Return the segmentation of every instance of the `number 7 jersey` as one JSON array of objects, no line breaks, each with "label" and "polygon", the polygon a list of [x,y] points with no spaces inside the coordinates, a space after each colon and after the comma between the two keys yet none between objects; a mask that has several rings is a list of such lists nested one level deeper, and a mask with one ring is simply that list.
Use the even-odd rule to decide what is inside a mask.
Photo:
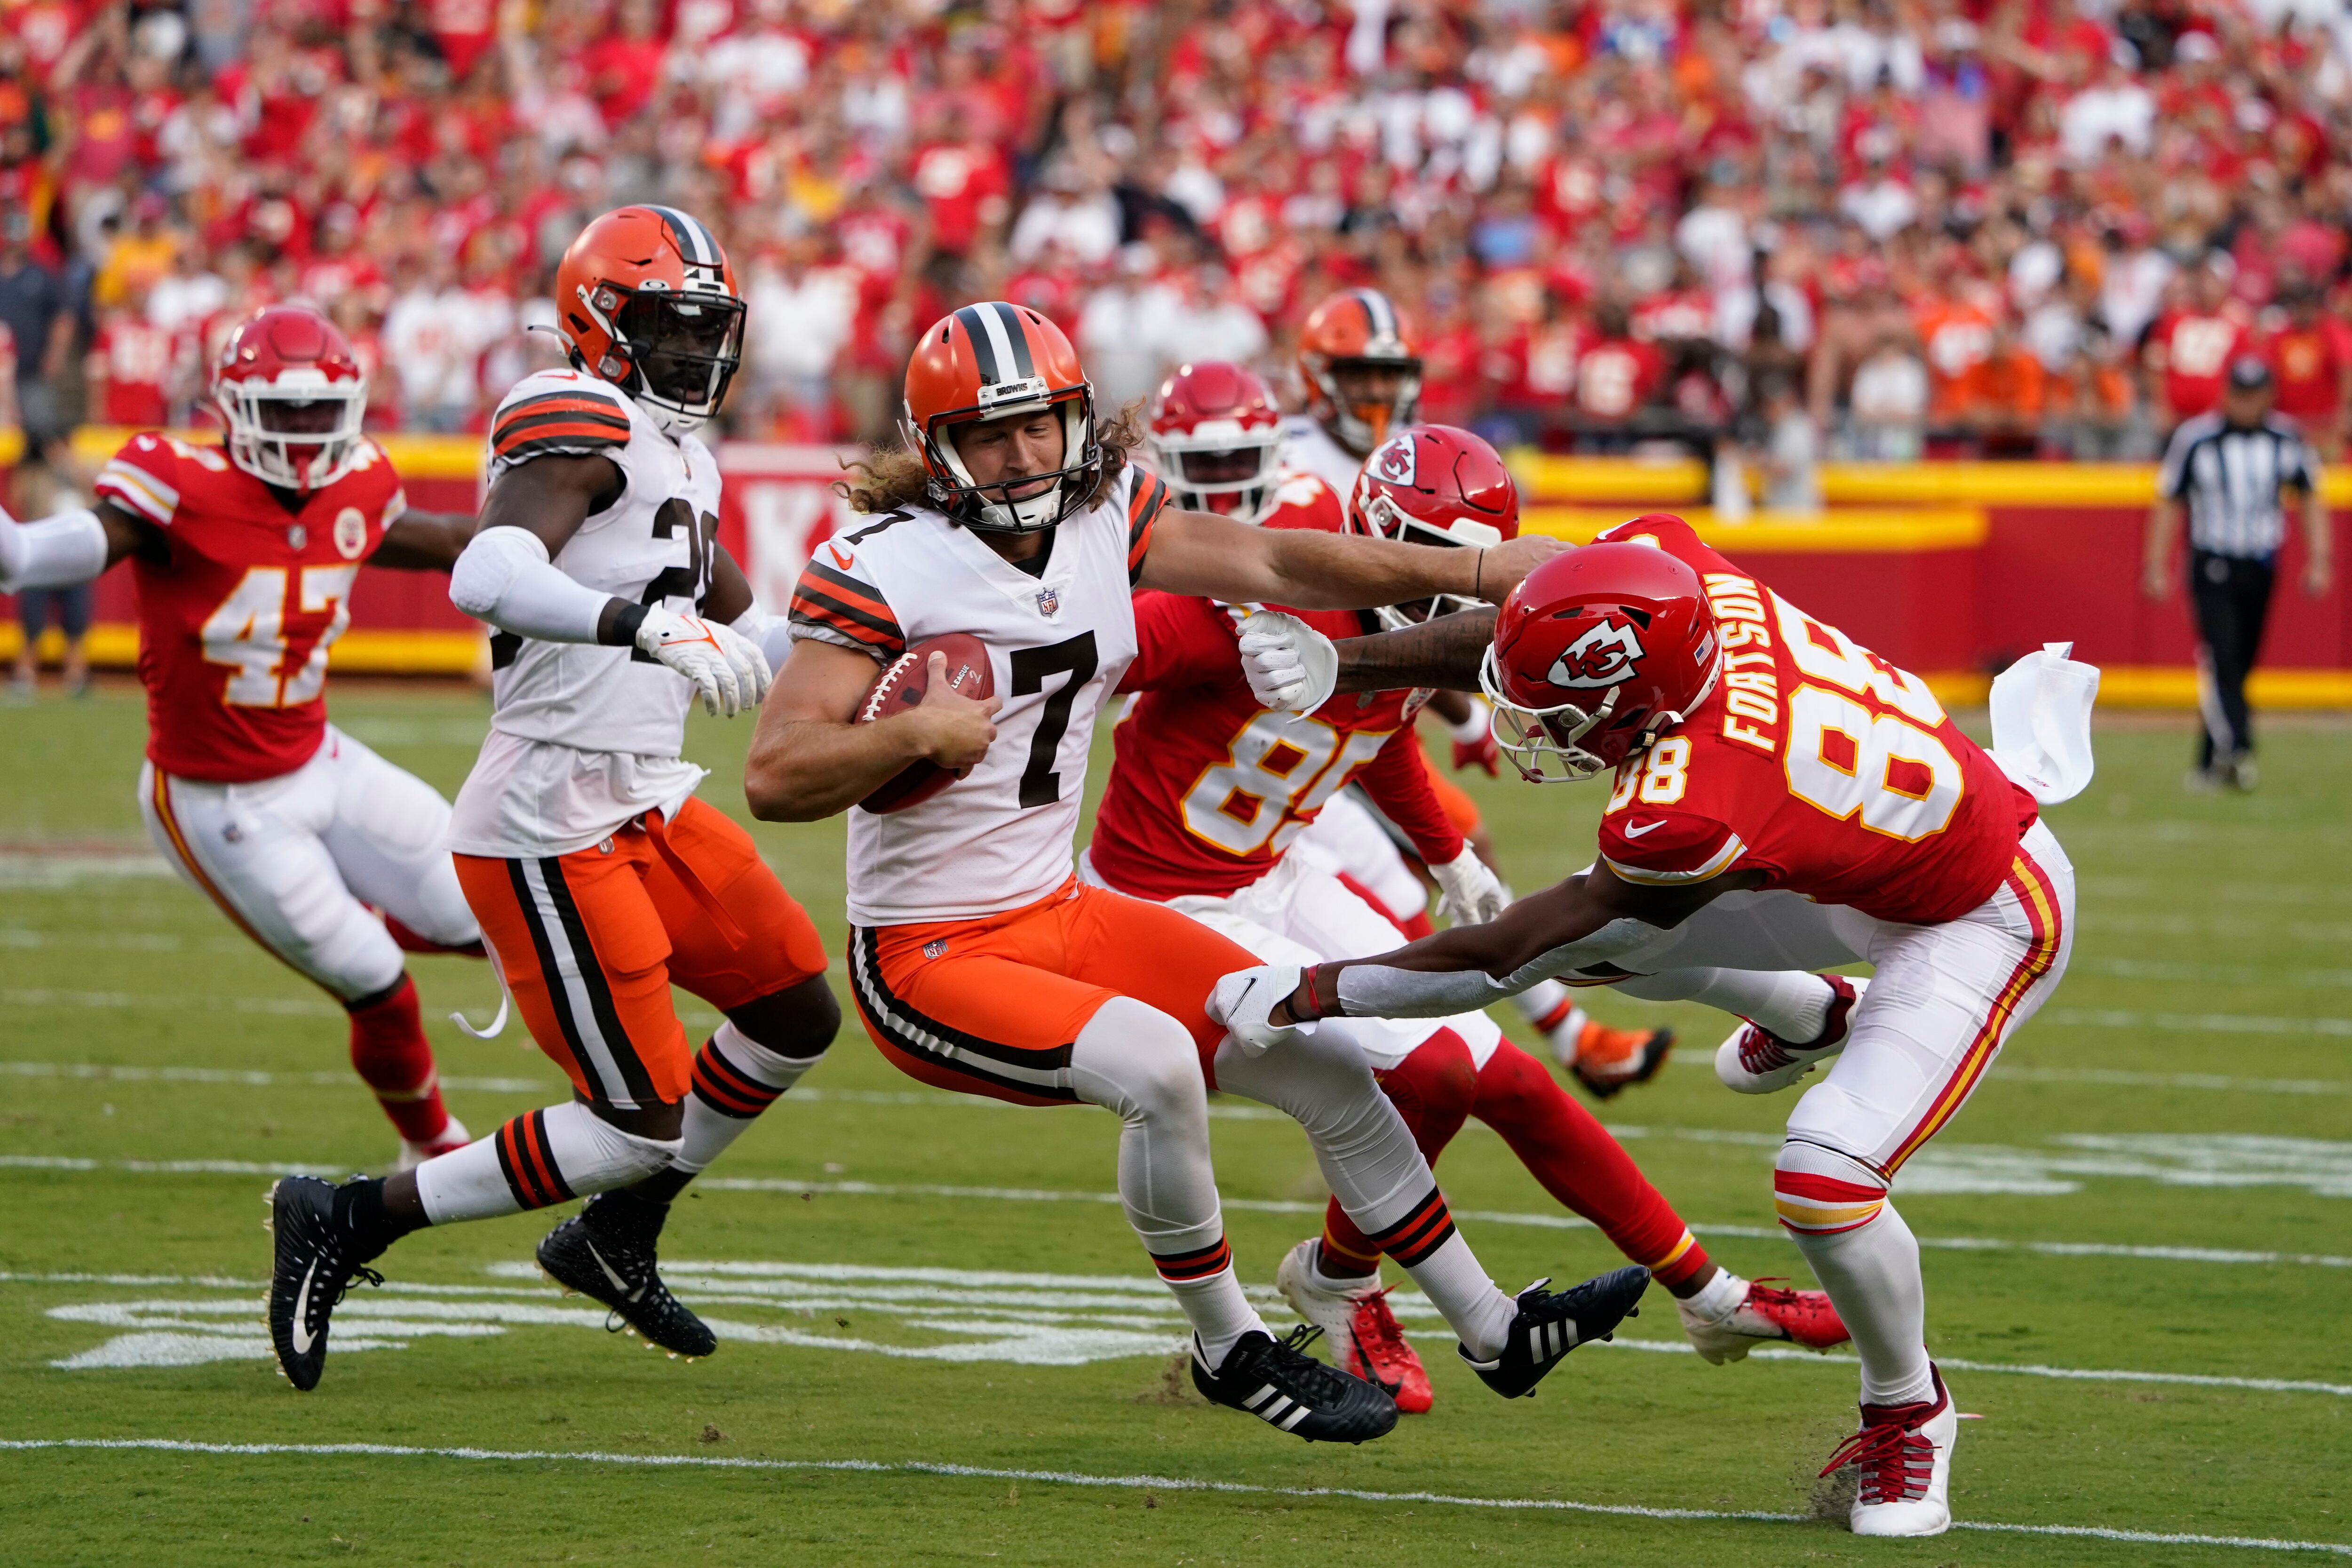
[{"label": "number 7 jersey", "polygon": [[1937,923],[1958,918],[1990,897],[2009,870],[2021,835],[2037,817],[2034,801],[1951,721],[1924,682],[1801,611],[1705,544],[1680,519],[1643,519],[1603,532],[1596,542],[1649,542],[1691,565],[1705,585],[1724,653],[1716,689],[1679,727],[1621,765],[1598,834],[1601,861],[1625,881],[1668,886],[1700,882],[1734,868],[1763,871],[1766,884],[1899,922]]},{"label": "number 7 jersey", "polygon": [[140,623],[139,674],[149,696],[149,760],[164,774],[207,783],[247,784],[291,773],[308,762],[323,742],[327,717],[323,694],[329,649],[349,624],[349,600],[360,567],[406,508],[399,479],[378,447],[362,439],[351,469],[289,509],[261,480],[236,467],[220,448],[152,433],[132,437],[102,469],[92,486],[97,498],[154,527],[161,544],[132,556]]},{"label": "number 7 jersey", "polygon": [[909,508],[873,519],[821,545],[795,586],[789,612],[793,637],[824,641],[887,661],[919,641],[952,632],[976,635],[989,650],[994,690],[1003,701],[990,751],[968,775],[929,800],[892,815],[848,811],[848,921],[862,927],[964,920],[1021,908],[1049,896],[1074,874],[1073,847],[1096,718],[1139,647],[1131,584],[1141,567],[1153,523],[1170,501],[1165,484],[1129,464],[1114,479],[1102,500],[1056,527],[1039,576],[1006,562],[973,533],[928,509]]}]

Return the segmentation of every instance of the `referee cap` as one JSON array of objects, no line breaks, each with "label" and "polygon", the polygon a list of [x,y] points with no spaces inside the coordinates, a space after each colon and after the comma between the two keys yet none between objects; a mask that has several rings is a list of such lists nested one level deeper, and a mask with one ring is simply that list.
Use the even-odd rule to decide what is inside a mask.
[{"label": "referee cap", "polygon": [[2270,368],[2263,359],[2252,355],[2242,355],[2231,362],[2228,373],[2229,385],[2234,390],[2253,391],[2270,387],[2273,379]]}]

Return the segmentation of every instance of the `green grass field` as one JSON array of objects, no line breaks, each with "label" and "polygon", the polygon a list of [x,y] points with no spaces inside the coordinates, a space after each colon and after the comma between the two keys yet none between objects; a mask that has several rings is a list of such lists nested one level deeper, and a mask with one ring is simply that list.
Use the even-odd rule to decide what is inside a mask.
[{"label": "green grass field", "polygon": [[[675,1281],[729,1342],[695,1365],[647,1354],[529,1269],[542,1215],[425,1232],[389,1255],[390,1286],[347,1301],[323,1385],[303,1397],[273,1374],[260,1322],[263,1193],[276,1170],[381,1168],[394,1138],[347,1068],[340,1009],[246,941],[149,854],[132,796],[144,726],[135,690],[111,685],[91,701],[0,712],[0,1563],[44,1563],[1200,1562],[2147,1563],[2261,1561],[2265,1548],[2351,1554],[2352,1346],[2342,1331],[2352,1248],[2351,729],[2321,721],[2269,730],[2259,795],[2185,796],[2186,719],[2105,727],[2099,783],[2053,817],[2084,879],[2074,970],[1952,1130],[1908,1167],[1897,1193],[1927,1250],[1932,1342],[1964,1412],[1950,1537],[1906,1545],[1853,1542],[1811,1474],[1852,1421],[1853,1364],[1795,1354],[1714,1368],[1685,1353],[1662,1292],[1618,1345],[1581,1351],[1529,1402],[1497,1402],[1458,1365],[1433,1315],[1412,1312],[1439,1405],[1364,1449],[1312,1448],[1200,1401],[1171,1372],[1179,1323],[1111,1201],[1113,1121],[1091,1110],[1017,1111],[922,1089],[887,1067],[853,1023],[824,1066],[763,1120],[678,1210],[664,1244]],[[1723,1019],[1601,995],[1612,1022],[1668,1015],[1687,1042],[1659,1083],[1612,1102],[1604,1116],[1720,1258],[1750,1276],[1802,1273],[1769,1219],[1769,1163],[1787,1105],[1728,1095],[1705,1068]],[[1567,1224],[1494,1138],[1472,1127],[1440,1168],[1463,1227],[1501,1282],[1584,1275],[1618,1261],[1596,1232]],[[1316,1226],[1323,1194],[1296,1128],[1228,1101],[1213,1125],[1232,1237],[1246,1279],[1266,1298],[1281,1252]],[[442,1021],[453,1007],[487,1017],[496,987],[481,965],[438,958],[415,964],[453,1108],[478,1131],[559,1095],[560,1076],[520,1035],[478,1043]],[[462,780],[487,713],[476,694],[390,687],[340,691],[338,721],[448,793]],[[1477,780],[1512,879],[1530,888],[1583,864],[1603,791],[1532,790]],[[841,828],[759,826],[761,846],[840,949]],[[743,722],[692,725],[713,802],[739,813]]]}]

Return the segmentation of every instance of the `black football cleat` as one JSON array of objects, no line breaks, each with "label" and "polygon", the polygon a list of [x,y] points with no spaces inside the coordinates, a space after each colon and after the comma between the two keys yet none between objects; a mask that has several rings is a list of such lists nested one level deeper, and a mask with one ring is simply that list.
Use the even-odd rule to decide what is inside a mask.
[{"label": "black football cleat", "polygon": [[1647,1268],[1629,1265],[1592,1278],[1561,1293],[1546,1290],[1549,1279],[1539,1280],[1517,1295],[1517,1309],[1500,1355],[1489,1363],[1473,1359],[1465,1346],[1456,1346],[1462,1357],[1491,1389],[1507,1398],[1526,1397],[1559,1362],[1582,1342],[1613,1338],[1613,1329],[1638,1311],[1637,1304],[1651,1281]]},{"label": "black football cleat", "polygon": [[1244,1411],[1305,1440],[1359,1444],[1385,1436],[1398,1423],[1398,1409],[1389,1391],[1307,1357],[1300,1348],[1321,1331],[1303,1324],[1281,1342],[1258,1330],[1244,1334],[1214,1373],[1207,1367],[1196,1335],[1191,1351],[1194,1386],[1212,1403]]},{"label": "black football cleat", "polygon": [[269,1194],[275,1258],[267,1313],[273,1347],[284,1374],[297,1390],[310,1391],[320,1380],[327,1350],[331,1313],[355,1279],[381,1286],[383,1277],[365,1265],[383,1249],[363,1252],[334,1215],[337,1186],[314,1176],[281,1177]]},{"label": "black football cleat", "polygon": [[537,1262],[557,1284],[606,1305],[620,1321],[608,1321],[608,1331],[627,1329],[674,1357],[698,1358],[712,1354],[719,1342],[708,1325],[671,1294],[657,1271],[656,1244],[667,1207],[618,1193],[593,1196],[579,1215],[565,1220],[542,1238],[536,1250]]}]

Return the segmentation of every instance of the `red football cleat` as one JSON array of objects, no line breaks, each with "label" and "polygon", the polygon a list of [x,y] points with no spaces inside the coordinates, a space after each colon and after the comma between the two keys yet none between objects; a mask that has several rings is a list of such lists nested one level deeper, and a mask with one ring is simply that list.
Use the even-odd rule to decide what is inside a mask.
[{"label": "red football cleat", "polygon": [[1704,1358],[1714,1363],[1744,1359],[1751,1349],[1761,1343],[1784,1342],[1816,1351],[1825,1351],[1845,1342],[1851,1337],[1825,1292],[1774,1288],[1765,1280],[1749,1281],[1743,1298],[1726,1314],[1711,1321],[1703,1317],[1687,1301],[1677,1301],[1678,1311],[1686,1335]]},{"label": "red football cleat", "polygon": [[1282,1294],[1301,1317],[1322,1331],[1332,1348],[1332,1360],[1341,1370],[1387,1389],[1402,1413],[1426,1413],[1434,1400],[1427,1373],[1388,1305],[1386,1289],[1379,1286],[1376,1276],[1359,1288],[1337,1289],[1319,1279],[1315,1265],[1318,1243],[1313,1237],[1297,1243],[1277,1269],[1276,1283]]}]

